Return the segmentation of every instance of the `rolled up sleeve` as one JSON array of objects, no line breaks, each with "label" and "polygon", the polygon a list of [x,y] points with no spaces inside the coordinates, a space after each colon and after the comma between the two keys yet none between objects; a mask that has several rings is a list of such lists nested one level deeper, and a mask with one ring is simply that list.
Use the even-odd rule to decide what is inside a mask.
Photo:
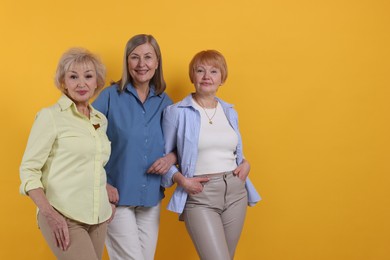
[{"label": "rolled up sleeve", "polygon": [[56,137],[56,132],[54,122],[50,110],[44,109],[37,114],[37,115],[29,136],[25,152],[20,167],[20,177],[21,181],[20,190],[20,194],[26,195],[28,191],[38,188],[43,188],[42,179],[42,170],[47,160],[52,149],[52,147]]}]

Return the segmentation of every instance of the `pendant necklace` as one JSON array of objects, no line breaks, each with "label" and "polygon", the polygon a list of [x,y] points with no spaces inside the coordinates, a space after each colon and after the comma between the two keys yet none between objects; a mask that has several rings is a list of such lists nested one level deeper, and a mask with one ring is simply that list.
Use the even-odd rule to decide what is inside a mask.
[{"label": "pendant necklace", "polygon": [[204,111],[209,121],[209,124],[213,124],[212,118],[213,119],[216,113],[217,109],[217,104],[216,104],[213,115],[210,117],[207,112],[205,108],[201,102],[195,98],[196,102],[197,101]]}]

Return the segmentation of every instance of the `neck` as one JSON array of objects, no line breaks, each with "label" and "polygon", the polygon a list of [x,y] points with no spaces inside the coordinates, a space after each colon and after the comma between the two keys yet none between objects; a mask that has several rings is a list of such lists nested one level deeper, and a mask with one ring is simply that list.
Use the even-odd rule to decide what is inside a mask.
[{"label": "neck", "polygon": [[193,96],[193,97],[195,100],[201,107],[206,108],[215,108],[217,103],[217,102],[214,95],[200,95],[197,93],[196,92]]},{"label": "neck", "polygon": [[89,119],[90,113],[90,112],[88,104],[76,104],[77,110],[82,114],[88,117]]},{"label": "neck", "polygon": [[144,84],[142,85],[136,85],[134,86],[137,92],[138,96],[142,103],[145,101],[149,93],[149,84]]}]

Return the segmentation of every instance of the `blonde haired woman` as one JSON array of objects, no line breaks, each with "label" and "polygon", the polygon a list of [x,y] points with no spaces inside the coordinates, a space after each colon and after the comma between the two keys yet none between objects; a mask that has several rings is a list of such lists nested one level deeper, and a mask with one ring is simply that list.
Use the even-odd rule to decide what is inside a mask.
[{"label": "blonde haired woman", "polygon": [[41,110],[38,114],[32,127],[20,168],[21,185],[20,192],[30,197],[38,208],[38,221],[39,227],[47,243],[57,258],[62,260],[85,259],[101,259],[106,235],[107,223],[112,213],[112,207],[109,202],[106,187],[106,175],[104,167],[110,155],[110,143],[106,135],[107,119],[89,104],[90,99],[104,86],[105,68],[98,58],[87,50],[78,48],[72,48],[63,54],[58,64],[55,82],[62,93],[61,97],[55,105]]}]

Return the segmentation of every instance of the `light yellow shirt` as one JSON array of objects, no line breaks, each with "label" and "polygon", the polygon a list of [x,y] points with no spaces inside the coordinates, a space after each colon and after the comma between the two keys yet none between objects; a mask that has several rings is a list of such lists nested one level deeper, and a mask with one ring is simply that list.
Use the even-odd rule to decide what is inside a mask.
[{"label": "light yellow shirt", "polygon": [[20,193],[25,194],[32,189],[43,188],[47,198],[53,207],[67,217],[88,224],[97,224],[105,221],[111,216],[111,210],[106,189],[106,175],[104,167],[108,160],[111,152],[110,143],[106,135],[107,123],[105,116],[90,106],[90,119],[78,112],[75,104],[67,96],[63,95],[56,104],[48,108],[43,109],[38,113],[30,133],[27,145],[20,168],[20,176],[21,180]]}]

